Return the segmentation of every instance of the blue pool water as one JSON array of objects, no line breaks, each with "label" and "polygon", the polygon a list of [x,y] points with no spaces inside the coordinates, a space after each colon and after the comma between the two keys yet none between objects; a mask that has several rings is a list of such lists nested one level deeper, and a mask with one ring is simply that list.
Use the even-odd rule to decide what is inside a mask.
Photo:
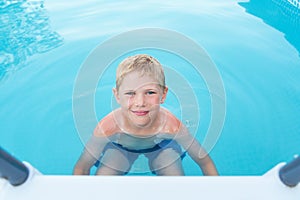
[{"label": "blue pool water", "polygon": [[[82,150],[85,136],[78,129],[78,125],[74,116],[74,98],[84,99],[87,94],[95,96],[94,111],[98,120],[116,106],[112,98],[111,88],[114,87],[114,70],[118,61],[126,55],[137,52],[128,52],[112,61],[110,65],[99,78],[96,89],[83,92],[76,96],[76,79],[89,55],[103,43],[129,31],[150,28],[172,31],[185,36],[203,48],[212,61],[222,80],[225,96],[211,92],[205,84],[205,78],[194,72],[192,64],[173,52],[156,48],[142,49],[138,51],[152,54],[184,80],[177,83],[173,75],[167,78],[167,84],[172,85],[168,99],[164,106],[171,110],[193,130],[197,127],[196,137],[202,144],[206,139],[206,133],[214,116],[211,98],[216,98],[219,103],[225,106],[226,113],[220,134],[210,153],[221,175],[261,175],[278,163],[291,160],[294,155],[300,153],[300,10],[299,1],[277,0],[259,0],[241,1],[223,0],[213,1],[205,0],[184,2],[180,1],[123,2],[115,1],[100,2],[95,0],[81,1],[77,0],[70,2],[58,0],[40,1],[0,1],[0,145],[17,157],[30,163],[45,174],[71,174],[72,169]],[[184,167],[187,175],[201,175],[200,171],[188,156],[184,161]],[[84,113],[76,120],[85,121],[85,129],[92,131],[96,122]],[[177,92],[185,89],[183,82],[192,92],[179,98]],[[133,168],[137,171],[148,166],[139,161]],[[182,108],[188,108],[188,113],[184,118]],[[194,97],[196,106],[188,101]],[[85,105],[81,104],[80,109],[85,111]]]}]

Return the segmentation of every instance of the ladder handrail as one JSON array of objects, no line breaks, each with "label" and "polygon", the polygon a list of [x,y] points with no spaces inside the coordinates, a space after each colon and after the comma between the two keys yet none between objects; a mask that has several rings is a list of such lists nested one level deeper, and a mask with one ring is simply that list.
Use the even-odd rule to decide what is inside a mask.
[{"label": "ladder handrail", "polygon": [[7,152],[1,147],[0,148],[0,177],[1,177],[8,180],[11,185],[16,186],[23,184],[27,179],[29,176],[29,169],[21,162],[15,158]]}]

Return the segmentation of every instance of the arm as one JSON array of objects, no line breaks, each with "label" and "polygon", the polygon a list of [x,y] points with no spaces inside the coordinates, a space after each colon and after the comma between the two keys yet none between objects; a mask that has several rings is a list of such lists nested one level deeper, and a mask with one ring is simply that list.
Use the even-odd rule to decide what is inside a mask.
[{"label": "arm", "polygon": [[178,143],[186,150],[191,157],[198,165],[201,169],[204,175],[209,175],[214,176],[218,175],[218,173],[214,163],[207,152],[205,150],[195,138],[188,132],[187,128],[182,125],[178,134],[175,138]]},{"label": "arm", "polygon": [[[213,161],[210,157],[208,153],[205,153],[202,157],[201,155],[195,156],[190,152],[188,151],[189,154],[192,158],[198,165],[201,169],[204,175],[215,176],[219,175],[215,165]],[[201,147],[202,150],[199,151],[203,151],[205,150]],[[200,154],[202,154],[201,152]]]},{"label": "arm", "polygon": [[73,172],[74,175],[89,175],[90,173],[90,169],[100,157],[102,153],[104,148],[106,145],[110,140],[108,137],[112,136],[115,133],[119,131],[118,127],[115,122],[115,119],[113,113],[111,113],[108,115],[100,121],[96,127],[92,136],[87,143],[82,154],[81,155],[79,159],[75,165]]},{"label": "arm", "polygon": [[76,175],[89,175],[90,173],[90,169],[100,157],[103,150],[108,141],[109,140],[105,137],[98,137],[93,135],[87,143],[82,154],[81,155],[75,166],[73,170],[73,174]]}]

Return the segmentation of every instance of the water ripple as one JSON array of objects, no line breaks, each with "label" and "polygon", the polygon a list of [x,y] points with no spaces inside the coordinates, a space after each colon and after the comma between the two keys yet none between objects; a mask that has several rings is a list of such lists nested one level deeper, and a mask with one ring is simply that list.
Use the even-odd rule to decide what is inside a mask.
[{"label": "water ripple", "polygon": [[35,1],[25,0],[21,1],[12,0],[8,1],[1,1],[0,4],[0,72],[0,81],[9,74],[23,67],[28,57],[38,53],[44,53],[62,45],[63,39],[59,34],[51,29],[47,11],[44,7],[44,1]]}]

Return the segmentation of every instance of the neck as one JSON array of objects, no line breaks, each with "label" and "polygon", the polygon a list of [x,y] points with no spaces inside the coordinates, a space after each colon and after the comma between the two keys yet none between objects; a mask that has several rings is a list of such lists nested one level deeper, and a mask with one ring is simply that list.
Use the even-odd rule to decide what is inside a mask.
[{"label": "neck", "polygon": [[126,133],[128,133],[132,135],[144,136],[155,135],[158,133],[161,133],[166,122],[166,115],[165,111],[161,109],[159,113],[153,122],[144,126],[139,126],[131,123],[127,118],[123,117],[122,117],[120,125],[121,130]]}]

